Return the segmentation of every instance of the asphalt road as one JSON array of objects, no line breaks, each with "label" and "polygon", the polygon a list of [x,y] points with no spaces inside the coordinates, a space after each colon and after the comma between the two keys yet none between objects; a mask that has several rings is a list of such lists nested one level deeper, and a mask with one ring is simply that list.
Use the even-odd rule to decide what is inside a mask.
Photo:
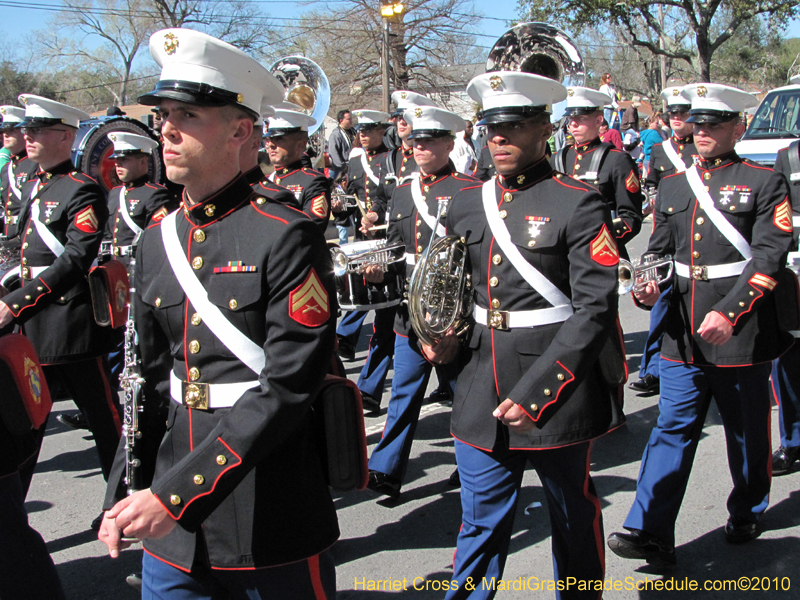
[{"label": "asphalt road", "polygon": [[[443,598],[442,584],[450,579],[453,552],[460,521],[460,493],[446,484],[454,465],[452,440],[448,433],[449,409],[439,404],[424,405],[405,485],[398,502],[382,499],[368,490],[335,496],[342,534],[334,549],[340,600],[377,600],[402,596],[418,600]],[[715,408],[712,404],[677,525],[678,566],[667,577],[675,588],[696,582],[701,591],[680,591],[616,589],[605,593],[605,599],[671,599],[800,598],[800,490],[800,470],[773,480],[770,506],[762,522],[763,533],[757,540],[738,546],[724,543],[722,528],[727,520],[726,499],[731,487],[722,426]],[[139,569],[141,550],[135,547],[123,552],[120,558],[112,561],[88,525],[99,512],[105,488],[92,440],[88,433],[66,429],[53,417],[60,412],[74,413],[76,407],[69,400],[55,403],[36,473],[26,504],[32,525],[44,536],[70,600],[137,598],[137,593],[125,584],[124,576]],[[627,425],[594,443],[592,473],[601,499],[606,534],[620,529],[633,498],[641,455],[657,415],[657,397],[641,398],[627,390],[626,401]],[[544,494],[534,471],[525,473],[504,580],[513,587],[496,595],[507,600],[555,597],[553,592],[534,589],[552,578],[548,515]],[[636,377],[641,349],[648,329],[648,316],[625,297],[620,304],[631,377]],[[663,578],[636,561],[623,560],[608,551],[606,584],[630,587],[633,582]],[[389,394],[387,389],[380,414],[366,417],[369,446],[376,444],[382,431]],[[364,328],[355,363],[346,363],[349,377],[356,379],[366,354],[368,328]],[[646,235],[634,241],[631,254],[637,256],[646,244]],[[773,410],[773,446],[778,444],[777,413]],[[730,591],[732,581],[751,587],[749,591]],[[704,591],[703,586],[727,586],[728,590]],[[527,590],[513,590],[524,580]]]}]

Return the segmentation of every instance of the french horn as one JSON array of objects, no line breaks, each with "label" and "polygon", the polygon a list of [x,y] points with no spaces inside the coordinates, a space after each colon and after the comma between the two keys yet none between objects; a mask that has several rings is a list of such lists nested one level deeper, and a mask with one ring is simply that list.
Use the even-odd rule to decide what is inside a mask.
[{"label": "french horn", "polygon": [[317,158],[322,158],[325,146],[324,121],[330,108],[331,96],[329,80],[320,66],[310,59],[300,56],[289,56],[278,59],[269,69],[270,73],[278,79],[285,89],[285,95],[284,100],[302,108],[305,113],[315,119],[316,124],[309,129],[309,144],[313,149]]}]

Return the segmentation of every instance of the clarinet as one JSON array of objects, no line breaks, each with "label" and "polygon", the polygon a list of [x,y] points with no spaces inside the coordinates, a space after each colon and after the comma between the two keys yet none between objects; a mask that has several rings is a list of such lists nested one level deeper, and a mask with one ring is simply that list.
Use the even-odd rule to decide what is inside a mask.
[{"label": "clarinet", "polygon": [[[141,448],[139,442],[142,436],[139,426],[139,416],[143,409],[142,403],[144,378],[141,373],[141,360],[137,353],[138,343],[134,314],[135,285],[134,281],[135,267],[135,252],[132,252],[129,267],[129,292],[128,317],[125,328],[124,345],[124,367],[120,377],[123,400],[124,419],[122,429],[122,434],[125,439],[125,453],[126,465],[124,481],[128,496],[142,489],[141,461],[140,456]],[[132,243],[134,250],[138,242],[140,233]]]}]

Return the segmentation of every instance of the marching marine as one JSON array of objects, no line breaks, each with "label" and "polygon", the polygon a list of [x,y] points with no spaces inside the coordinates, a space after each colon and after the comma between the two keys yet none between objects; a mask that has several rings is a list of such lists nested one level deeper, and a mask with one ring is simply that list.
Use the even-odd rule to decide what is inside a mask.
[{"label": "marching marine", "polygon": [[14,237],[17,233],[17,223],[22,205],[22,186],[33,175],[37,167],[36,163],[27,157],[26,145],[20,125],[25,115],[25,109],[14,106],[0,106],[0,113],[2,120],[0,127],[3,137],[3,145],[10,153],[11,159],[0,171],[0,201],[2,205],[4,217],[4,223],[3,234],[8,238]]}]

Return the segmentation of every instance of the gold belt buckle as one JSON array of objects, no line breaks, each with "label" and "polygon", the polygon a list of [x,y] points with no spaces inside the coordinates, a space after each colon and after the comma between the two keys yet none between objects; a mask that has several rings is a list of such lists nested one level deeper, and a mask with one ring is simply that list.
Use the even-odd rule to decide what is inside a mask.
[{"label": "gold belt buckle", "polygon": [[706,281],[708,280],[708,273],[707,266],[696,266],[692,265],[691,268],[691,278],[695,280],[699,280]]},{"label": "gold belt buckle", "polygon": [[488,326],[491,328],[501,330],[508,330],[508,311],[493,310],[489,310],[489,315]]},{"label": "gold belt buckle", "polygon": [[208,383],[188,382],[182,381],[182,394],[183,404],[189,408],[200,410],[209,410],[209,399],[210,391]]}]

